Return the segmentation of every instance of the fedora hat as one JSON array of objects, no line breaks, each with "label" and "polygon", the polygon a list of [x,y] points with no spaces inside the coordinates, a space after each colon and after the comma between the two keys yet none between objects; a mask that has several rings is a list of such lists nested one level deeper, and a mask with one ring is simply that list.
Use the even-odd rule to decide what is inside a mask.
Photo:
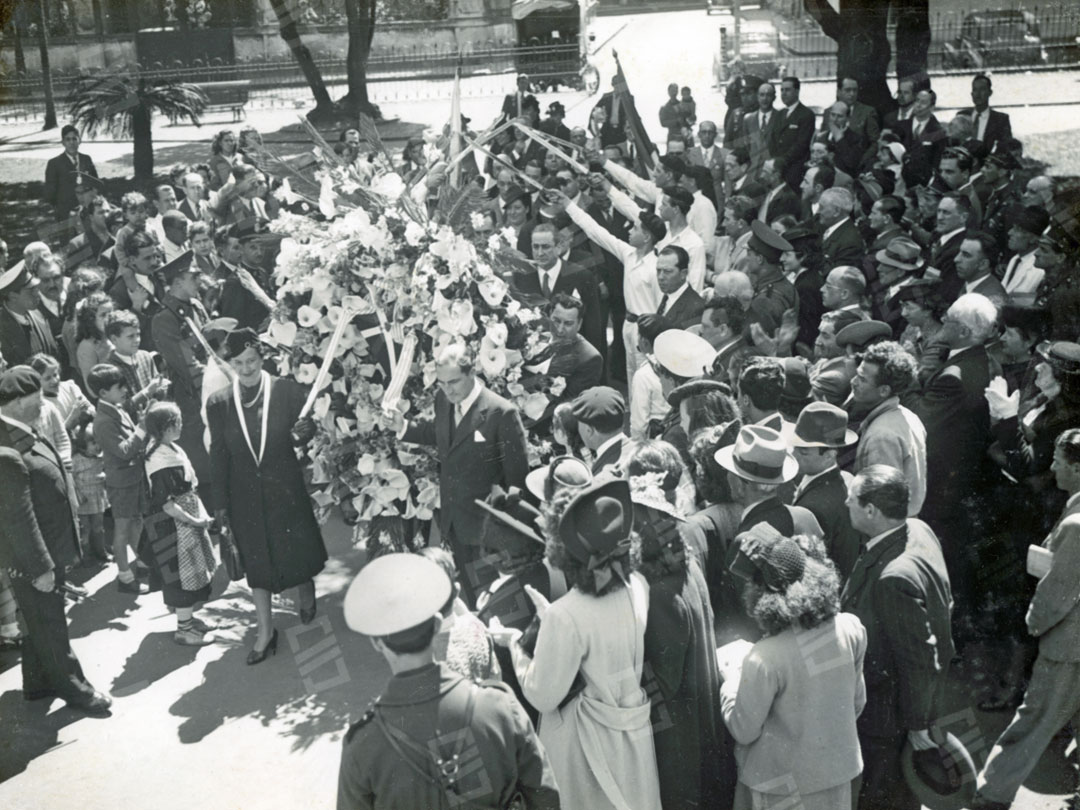
[{"label": "fedora hat", "polygon": [[875,258],[879,263],[907,271],[915,271],[921,264],[921,248],[910,237],[901,236],[890,240],[885,249],[877,251]]},{"label": "fedora hat", "polygon": [[811,402],[800,413],[790,442],[793,447],[813,447],[838,448],[851,445],[858,441],[858,435],[848,428],[848,416],[846,411],[827,402]]},{"label": "fedora hat", "polygon": [[629,482],[624,479],[606,478],[593,483],[581,490],[567,506],[559,521],[558,533],[568,555],[577,562],[588,565],[592,569],[623,553],[623,546],[630,537],[633,527],[634,510]]},{"label": "fedora hat", "polygon": [[734,445],[719,449],[715,454],[716,462],[726,470],[747,481],[765,484],[781,484],[792,480],[798,472],[798,465],[795,459],[788,451],[780,433],[770,428],[758,425],[750,425],[741,428]]},{"label": "fedora hat", "polygon": [[930,733],[938,748],[916,751],[908,740],[904,747],[901,756],[901,767],[905,781],[922,805],[934,810],[959,810],[970,807],[975,794],[977,769],[969,752],[955,735],[932,728]]}]

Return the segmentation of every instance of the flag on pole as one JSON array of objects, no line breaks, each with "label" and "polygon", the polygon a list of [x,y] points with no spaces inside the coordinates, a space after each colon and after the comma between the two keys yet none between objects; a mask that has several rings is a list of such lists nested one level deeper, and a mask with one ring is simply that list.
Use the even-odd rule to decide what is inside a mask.
[{"label": "flag on pole", "polygon": [[448,156],[453,166],[451,172],[450,185],[454,188],[460,188],[461,170],[461,161],[453,162],[462,150],[462,127],[460,103],[460,65],[461,61],[459,52],[458,64],[455,68],[455,74],[451,100],[450,140]]},{"label": "flag on pole", "polygon": [[613,51],[616,64],[616,71],[613,82],[612,124],[619,127],[624,119],[633,140],[638,169],[647,174],[653,167],[653,155],[655,148],[648,136],[636,108],[617,54]]}]

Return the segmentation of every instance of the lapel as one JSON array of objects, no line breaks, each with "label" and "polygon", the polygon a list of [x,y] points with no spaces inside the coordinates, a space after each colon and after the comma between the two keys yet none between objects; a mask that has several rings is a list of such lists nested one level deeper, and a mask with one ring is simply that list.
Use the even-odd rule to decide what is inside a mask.
[{"label": "lapel", "polygon": [[899,527],[880,541],[874,548],[861,553],[849,578],[842,591],[841,598],[842,609],[848,609],[857,602],[872,575],[901,554],[906,546],[908,531],[906,521],[903,526]]},{"label": "lapel", "polygon": [[[470,408],[464,415],[461,421],[453,431],[453,436],[450,446],[451,450],[467,439],[471,439],[479,424],[481,424],[488,405],[486,398],[487,389],[482,389],[477,398]],[[452,424],[453,414],[453,406],[447,409],[448,418]]]},{"label": "lapel", "polygon": [[777,496],[772,496],[755,505],[746,515],[741,521],[737,531],[740,533],[752,527],[762,521],[762,514],[772,510],[781,504]]},{"label": "lapel", "polygon": [[1080,500],[1070,508],[1064,510],[1058,519],[1054,526],[1041,545],[1050,551],[1054,551],[1059,541],[1058,530],[1062,522],[1071,515],[1080,513]]},{"label": "lapel", "polygon": [[817,489],[820,489],[834,483],[836,479],[840,476],[840,472],[839,468],[835,468],[813,479],[800,494],[796,501],[796,506],[810,493]]}]

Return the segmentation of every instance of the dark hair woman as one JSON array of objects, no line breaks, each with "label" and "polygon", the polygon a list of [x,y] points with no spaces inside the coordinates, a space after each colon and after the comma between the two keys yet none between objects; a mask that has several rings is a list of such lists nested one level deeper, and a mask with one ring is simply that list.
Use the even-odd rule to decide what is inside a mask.
[{"label": "dark hair woman", "polygon": [[[520,645],[520,632],[491,623],[497,643],[507,644],[525,697],[541,713],[540,738],[550,758],[563,806],[586,808],[633,808],[659,810],[661,805],[653,739],[650,727],[650,700],[641,685],[644,661],[644,638],[648,608],[648,583],[637,570],[639,559],[638,539],[633,532],[633,506],[627,481],[608,478],[576,492],[559,519],[557,531],[548,531],[547,558],[565,574],[571,591],[550,604],[532,590],[527,591],[537,607],[541,624],[532,656]],[[579,677],[584,686],[576,693],[571,690]]]},{"label": "dark hair woman", "polygon": [[115,308],[115,302],[107,293],[98,291],[90,294],[76,313],[76,368],[80,378],[84,383],[89,372],[95,365],[108,362],[111,351],[111,347],[104,333],[106,319]]},{"label": "dark hair woman", "polygon": [[230,178],[233,166],[238,157],[238,143],[234,130],[226,129],[218,132],[214,137],[211,144],[212,155],[209,161],[210,179],[210,190],[219,190]]},{"label": "dark hair woman", "polygon": [[230,331],[225,342],[225,356],[236,375],[232,385],[211,395],[206,410],[211,439],[210,458],[215,495],[224,506],[216,512],[222,528],[230,534],[242,558],[257,612],[258,636],[246,662],[256,665],[276,650],[277,633],[272,624],[271,595],[297,586],[301,623],[313,621],[316,609],[313,577],[322,570],[327,554],[294,449],[294,430],[308,432],[311,422],[297,423],[307,391],[293,380],[276,378],[264,371],[260,340],[252,329]]},{"label": "dark hair woman", "polygon": [[717,663],[713,613],[701,564],[688,545],[682,529],[687,526],[676,509],[677,487],[685,470],[677,450],[666,442],[652,441],[638,445],[628,462],[628,475],[633,503],[635,528],[641,539],[641,571],[649,584],[649,605],[645,636],[645,663],[654,679],[670,722],[654,725],[654,738],[663,807],[703,807],[715,801],[716,806],[730,807],[733,794],[735,772],[733,746],[720,725],[718,696],[721,683]]},{"label": "dark hair woman", "polygon": [[723,719],[738,745],[739,774],[733,810],[775,806],[795,796],[804,810],[833,810],[851,805],[851,780],[863,771],[855,720],[867,701],[862,669],[867,633],[856,616],[839,612],[839,577],[833,564],[806,552],[805,542],[783,536],[763,522],[744,535],[736,570],[747,578],[743,594],[747,609],[765,635],[739,661],[729,661],[724,667],[724,683],[720,692]]}]

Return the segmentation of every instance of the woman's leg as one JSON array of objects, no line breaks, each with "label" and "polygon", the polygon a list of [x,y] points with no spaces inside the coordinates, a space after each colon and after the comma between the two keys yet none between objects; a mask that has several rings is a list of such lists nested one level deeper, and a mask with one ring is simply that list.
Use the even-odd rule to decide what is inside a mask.
[{"label": "woman's leg", "polygon": [[255,649],[260,650],[264,649],[269,642],[272,630],[271,594],[269,590],[258,588],[252,588],[252,595],[256,610],[257,626],[257,634]]}]

